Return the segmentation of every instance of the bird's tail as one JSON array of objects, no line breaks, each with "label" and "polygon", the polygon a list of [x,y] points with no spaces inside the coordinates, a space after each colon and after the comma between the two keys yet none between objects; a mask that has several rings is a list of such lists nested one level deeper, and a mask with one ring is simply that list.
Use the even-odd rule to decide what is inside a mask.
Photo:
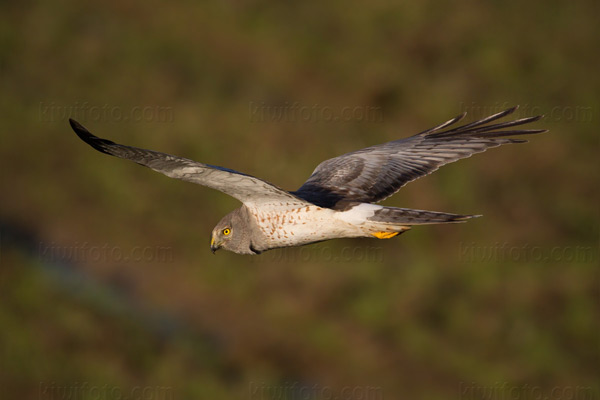
[{"label": "bird's tail", "polygon": [[382,208],[374,212],[373,216],[368,218],[370,221],[392,225],[398,225],[405,226],[431,224],[454,223],[460,223],[472,218],[478,217],[481,215],[464,215],[438,212],[412,209],[389,207],[382,207]]}]

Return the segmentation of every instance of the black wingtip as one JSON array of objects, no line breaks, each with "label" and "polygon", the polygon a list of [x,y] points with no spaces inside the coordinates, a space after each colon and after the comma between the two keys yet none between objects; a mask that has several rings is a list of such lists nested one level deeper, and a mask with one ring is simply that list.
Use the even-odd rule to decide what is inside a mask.
[{"label": "black wingtip", "polygon": [[522,118],[510,121],[492,124],[490,123],[513,113],[520,107],[518,105],[476,121],[445,131],[428,133],[429,136],[436,138],[464,135],[468,135],[483,138],[500,138],[506,136],[515,135],[534,134],[547,132],[547,129],[513,130],[507,130],[506,128],[527,124],[537,121],[545,116],[540,115]]},{"label": "black wingtip", "polygon": [[78,122],[73,119],[69,118],[69,122],[71,127],[78,136],[79,137],[87,143],[89,143],[89,141],[90,137],[96,137],[90,133],[85,127]]},{"label": "black wingtip", "polygon": [[506,115],[512,114],[514,112],[519,109],[520,105],[516,104],[518,105],[516,105],[506,110],[505,111]]},{"label": "black wingtip", "polygon": [[69,117],[69,122],[72,128],[79,138],[91,146],[95,149],[103,153],[107,154],[112,155],[107,149],[110,145],[114,145],[115,143],[106,139],[102,139],[94,135],[90,132],[82,125],[73,119]]},{"label": "black wingtip", "polygon": [[85,127],[75,120],[71,118],[69,118],[69,122],[72,128],[76,133],[83,132],[87,133],[88,135],[92,135],[91,134]]},{"label": "black wingtip", "polygon": [[464,112],[459,115],[439,125],[427,130],[421,132],[414,136],[423,135],[428,135],[438,131],[444,128],[457,123],[465,118],[468,112]]}]

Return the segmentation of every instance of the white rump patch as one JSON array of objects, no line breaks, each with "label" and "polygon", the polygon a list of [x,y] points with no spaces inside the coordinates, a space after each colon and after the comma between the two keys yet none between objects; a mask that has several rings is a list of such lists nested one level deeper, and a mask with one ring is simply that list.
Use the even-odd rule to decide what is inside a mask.
[{"label": "white rump patch", "polygon": [[342,211],[335,214],[337,218],[348,223],[355,225],[361,224],[374,215],[376,211],[383,209],[385,207],[381,206],[367,203],[362,203],[346,211]]}]

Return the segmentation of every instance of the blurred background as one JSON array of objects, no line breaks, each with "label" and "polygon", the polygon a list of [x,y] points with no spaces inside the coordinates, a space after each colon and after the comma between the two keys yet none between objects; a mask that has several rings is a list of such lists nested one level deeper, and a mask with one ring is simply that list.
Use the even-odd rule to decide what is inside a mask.
[{"label": "blurred background", "polygon": [[[289,3],[256,1],[188,2],[59,1],[3,2],[0,6],[0,164],[1,168],[0,381],[3,399],[529,399],[590,399],[599,397],[598,180],[599,40],[596,2],[366,2]],[[79,120],[95,134],[125,144],[152,149],[246,172],[291,190],[298,188],[320,161],[367,146],[415,134],[467,111],[467,122],[521,104],[514,117],[546,114],[534,127],[551,130],[523,145],[507,146],[458,162],[410,185],[383,204],[485,216],[465,224],[419,227],[393,240],[340,240],[250,257],[208,250],[212,226],[239,203],[221,193],[166,177],[126,161],[102,155],[81,142],[68,126],[68,117]]]}]

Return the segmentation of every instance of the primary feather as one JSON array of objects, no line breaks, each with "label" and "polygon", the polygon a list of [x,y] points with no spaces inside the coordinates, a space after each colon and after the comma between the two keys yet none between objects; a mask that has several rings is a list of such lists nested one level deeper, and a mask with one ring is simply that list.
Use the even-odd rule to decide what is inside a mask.
[{"label": "primary feather", "polygon": [[462,120],[466,114],[458,116],[440,125],[410,137],[362,149],[327,160],[318,165],[310,177],[294,194],[316,204],[326,207],[336,207],[337,203],[354,202],[378,202],[392,195],[407,183],[432,172],[444,165],[500,145],[511,143],[523,143],[527,140],[506,137],[511,136],[546,132],[542,129],[514,130],[509,128],[539,120],[542,116],[529,117],[507,122],[486,125],[512,113],[518,108],[514,107],[478,121],[447,130],[442,130]]}]

